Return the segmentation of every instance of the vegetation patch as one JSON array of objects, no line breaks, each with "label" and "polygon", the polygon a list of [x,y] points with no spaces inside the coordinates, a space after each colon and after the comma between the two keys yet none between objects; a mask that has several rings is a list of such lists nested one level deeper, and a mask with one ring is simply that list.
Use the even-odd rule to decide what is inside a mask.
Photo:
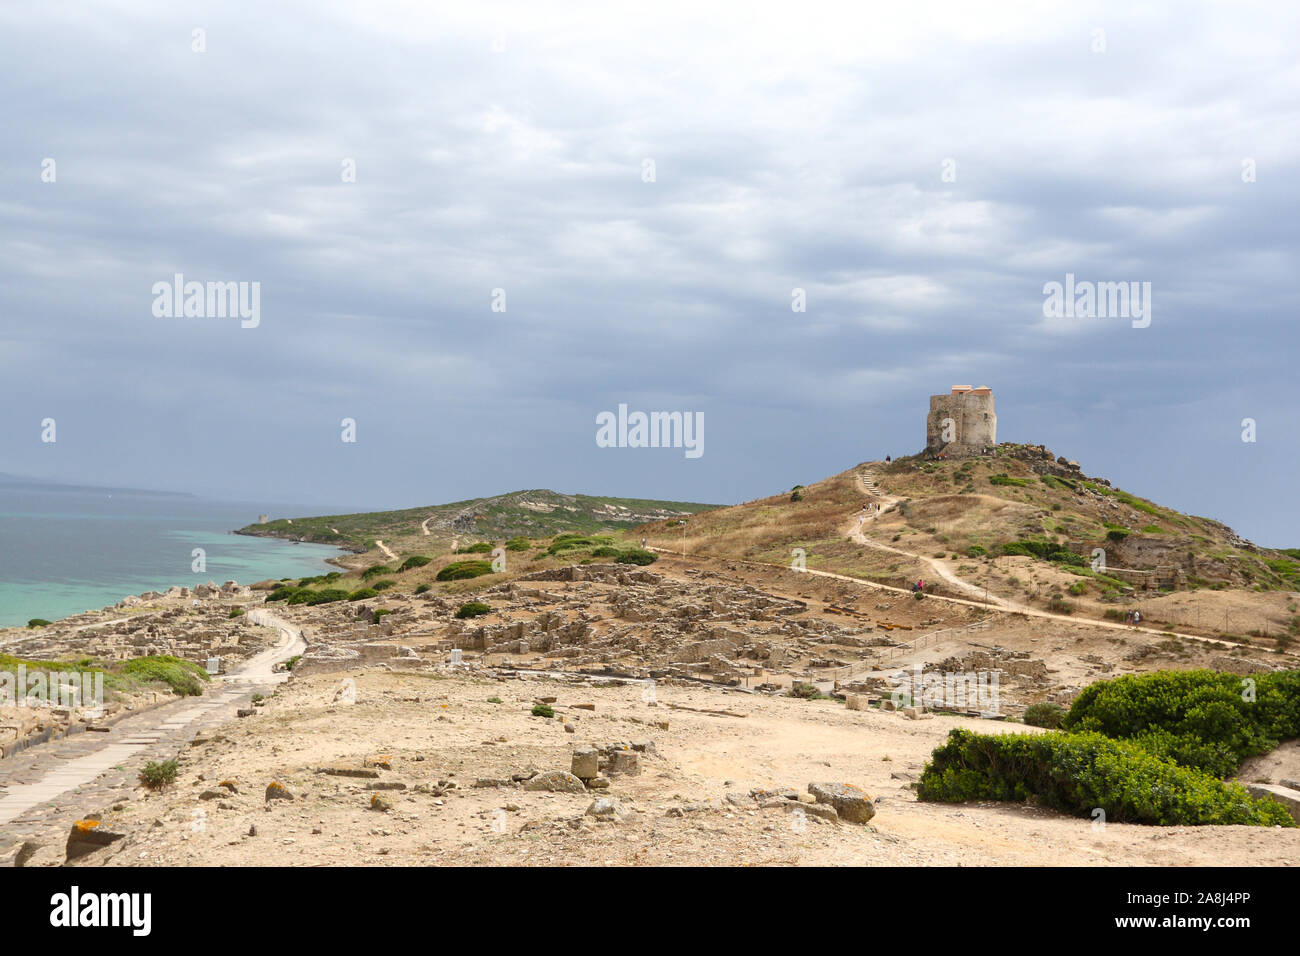
[{"label": "vegetation patch", "polygon": [[1039,702],[1027,707],[1023,716],[1024,724],[1050,729],[1055,729],[1060,727],[1062,719],[1066,712],[1065,708],[1058,704],[1050,702]]},{"label": "vegetation patch", "polygon": [[[1282,741],[1300,736],[1300,671],[1280,671],[1248,677],[1203,670],[1130,675],[1089,685],[1060,719],[1061,733],[991,736],[954,729],[945,745],[935,750],[917,791],[922,799],[955,802],[970,800],[1030,800],[1066,812],[1087,816],[1100,807],[1110,820],[1169,825],[1233,824],[1296,826],[1282,804],[1251,798],[1240,785],[1221,780],[1235,772],[1245,758],[1269,752]],[[1046,717],[1028,709],[1026,724]]]},{"label": "vegetation patch", "polygon": [[454,614],[457,619],[466,619],[491,613],[492,609],[489,605],[483,602],[475,601],[463,603]]},{"label": "vegetation patch", "polygon": [[445,566],[436,574],[436,581],[451,581],[474,578],[492,573],[491,562],[479,560],[467,560],[452,563]]},{"label": "vegetation patch", "polygon": [[204,668],[195,663],[168,655],[135,658],[124,663],[120,672],[143,683],[160,683],[168,685],[179,696],[200,696],[203,692],[202,684],[211,680]]},{"label": "vegetation patch", "polygon": [[1223,825],[1296,826],[1286,808],[1277,802],[1253,799],[1241,785],[1227,783],[1154,754],[1135,742],[1111,739],[1097,732],[987,735],[954,728],[945,744],[935,750],[917,786],[921,800],[948,802],[987,800],[1023,802],[1028,800],[1076,816],[1090,817],[1097,808],[1104,810],[1107,821],[1167,825]]},{"label": "vegetation patch", "polygon": [[1153,753],[1221,778],[1233,774],[1244,759],[1271,751],[1283,740],[1300,736],[1300,671],[1280,671],[1245,677],[1198,669],[1130,675],[1089,685],[1076,699],[1062,723],[1064,729],[1081,732],[1095,731],[1114,738],[1132,740]]},{"label": "vegetation patch", "polygon": [[147,762],[138,775],[139,782],[149,790],[161,790],[175,783],[178,775],[179,768],[177,759],[171,759],[160,762],[154,761]]},{"label": "vegetation patch", "polygon": [[620,553],[616,559],[616,563],[643,566],[654,563],[658,559],[657,555],[650,551],[638,548],[631,548]]}]

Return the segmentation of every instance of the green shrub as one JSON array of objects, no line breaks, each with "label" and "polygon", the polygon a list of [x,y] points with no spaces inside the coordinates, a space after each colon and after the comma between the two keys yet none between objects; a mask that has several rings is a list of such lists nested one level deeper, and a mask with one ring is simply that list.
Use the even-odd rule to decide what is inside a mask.
[{"label": "green shrub", "polygon": [[384,579],[370,583],[370,588],[376,591],[381,591],[386,590],[396,585],[396,580],[392,579]]},{"label": "green shrub", "polygon": [[984,735],[954,728],[945,744],[935,750],[917,786],[921,800],[944,802],[987,800],[1023,802],[1031,798],[1041,805],[1078,816],[1091,816],[1096,807],[1105,810],[1107,821],[1167,825],[1245,824],[1267,826],[1295,826],[1285,807],[1272,801],[1252,799],[1239,784],[1226,784],[1207,775],[1152,754],[1137,743],[1110,739],[1097,733],[1063,733]]},{"label": "green shrub", "polygon": [[[308,591],[305,595],[301,592],[289,601],[290,604],[303,603],[312,606],[346,600],[350,597],[351,592],[341,588],[328,588],[317,591]],[[306,597],[302,602],[296,599],[300,597]]]},{"label": "green shrub", "polygon": [[1112,541],[1117,542],[1123,541],[1129,534],[1128,530],[1120,529],[1112,529],[1107,532],[1107,538]]},{"label": "green shrub", "polygon": [[1070,585],[1068,590],[1071,595],[1080,596],[1087,592],[1087,583],[1083,581],[1079,581]]},{"label": "green shrub", "polygon": [[381,565],[374,565],[366,569],[361,573],[361,577],[366,580],[381,574],[393,573],[393,569],[389,566],[380,564]]},{"label": "green shrub", "polygon": [[591,557],[617,557],[621,552],[616,547],[605,545],[594,549],[591,553]]},{"label": "green shrub", "polygon": [[515,536],[506,541],[505,546],[506,550],[516,552],[528,551],[531,546],[531,541],[527,537],[519,536]]},{"label": "green shrub", "polygon": [[452,581],[472,578],[492,573],[491,562],[479,560],[467,560],[452,563],[445,566],[436,574],[436,581]]},{"label": "green shrub", "polygon": [[375,609],[372,615],[372,624],[379,624],[383,616],[389,615],[393,613],[393,609],[384,609]]},{"label": "green shrub", "polygon": [[1083,556],[1075,553],[1055,541],[1044,538],[1027,538],[1010,542],[1006,542],[998,546],[998,551],[1003,555],[1028,556],[1078,567],[1085,566],[1086,562]]},{"label": "green shrub", "polygon": [[[1092,684],[1077,697],[1061,724],[1067,731],[1098,732],[1114,738],[1132,740],[1157,754],[1221,778],[1233,774],[1244,759],[1272,751],[1280,741],[1300,736],[1300,671],[1274,671],[1244,679],[1237,675],[1201,670],[1193,671],[1165,671],[1121,677]],[[1245,689],[1253,685],[1255,701],[1243,700]]]},{"label": "green shrub", "polygon": [[495,704],[499,704],[503,703],[502,699],[498,697],[494,696],[487,699],[487,702]]},{"label": "green shrub", "polygon": [[816,699],[826,699],[826,697],[814,684],[806,682],[794,681],[786,696],[799,699],[811,700]]},{"label": "green shrub", "polygon": [[1065,708],[1058,704],[1050,702],[1041,702],[1032,704],[1026,708],[1023,718],[1025,724],[1042,728],[1055,729],[1060,727],[1062,718],[1066,712]]},{"label": "green shrub", "polygon": [[471,601],[461,605],[455,613],[456,619],[465,619],[491,613],[492,609],[488,604],[476,601]]},{"label": "green shrub", "polygon": [[658,560],[658,556],[652,552],[638,548],[632,548],[621,552],[616,559],[616,563],[643,566],[651,564]]},{"label": "green shrub", "polygon": [[972,545],[966,549],[966,555],[971,558],[976,558],[985,556],[988,554],[987,549],[980,545],[976,544],[977,545]]},{"label": "green shrub", "polygon": [[1004,473],[1001,473],[989,476],[989,482],[994,485],[1023,487],[1028,485],[1028,479],[1022,478],[1014,478],[1010,477]]},{"label": "green shrub", "polygon": [[235,618],[244,615],[245,611],[241,608],[234,608],[229,611],[228,618]]},{"label": "green shrub", "polygon": [[551,718],[555,717],[553,708],[545,704],[535,704],[532,709],[531,714],[538,717]]},{"label": "green shrub", "polygon": [[455,553],[460,554],[489,553],[493,550],[492,544],[488,542],[479,542],[457,550]]},{"label": "green shrub", "polygon": [[358,601],[378,596],[378,592],[376,589],[367,587],[353,591],[348,597],[348,601]]},{"label": "green shrub", "polygon": [[34,618],[28,621],[26,626],[29,628],[36,628],[50,625],[52,622],[46,619]]},{"label": "green shrub", "polygon": [[154,761],[147,762],[138,775],[139,782],[149,790],[161,790],[175,783],[178,775],[179,766],[177,759],[171,759],[160,762]]},{"label": "green shrub", "polygon": [[413,555],[406,558],[397,569],[399,573],[415,568],[421,567],[430,563],[432,559],[428,557],[419,555]]},{"label": "green shrub", "polygon": [[1064,599],[1060,593],[1055,593],[1049,596],[1048,606],[1049,610],[1055,613],[1066,614],[1072,614],[1075,609],[1074,605]]},{"label": "green shrub", "polygon": [[302,655],[293,655],[284,662],[284,666],[286,670],[291,671],[301,659]]},{"label": "green shrub", "polygon": [[431,585],[427,584],[422,584],[416,587],[414,591],[416,595],[422,594],[427,592],[431,589]]},{"label": "green shrub", "polygon": [[203,692],[202,683],[211,680],[204,669],[195,663],[168,655],[160,655],[132,659],[122,664],[121,673],[145,683],[162,683],[167,685],[179,696],[200,696]]}]

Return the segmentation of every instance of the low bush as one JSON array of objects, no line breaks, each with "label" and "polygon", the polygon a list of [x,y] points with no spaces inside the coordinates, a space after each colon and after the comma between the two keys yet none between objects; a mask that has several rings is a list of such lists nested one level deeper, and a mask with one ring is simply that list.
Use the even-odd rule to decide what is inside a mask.
[{"label": "low bush", "polygon": [[415,568],[421,567],[430,563],[432,559],[428,557],[419,555],[413,555],[408,557],[401,563],[397,569],[399,573]]},{"label": "low bush", "polygon": [[491,613],[492,609],[488,604],[476,601],[463,603],[454,614],[457,619],[465,619]]},{"label": "low bush", "polygon": [[381,591],[386,590],[396,585],[396,580],[392,579],[382,579],[384,580],[375,581],[370,584],[370,588],[376,591]]},{"label": "low bush", "polygon": [[46,619],[34,618],[28,621],[26,626],[29,628],[36,628],[50,625],[52,622]]},{"label": "low bush", "polygon": [[418,585],[413,592],[417,595],[423,594],[427,592],[431,589],[431,585],[427,584]]},{"label": "low bush", "polygon": [[161,762],[153,761],[146,763],[138,775],[139,782],[149,790],[161,790],[175,783],[179,770],[178,760],[170,759]]},{"label": "low bush", "polygon": [[1049,729],[1056,729],[1060,727],[1062,718],[1066,712],[1065,708],[1058,704],[1050,702],[1038,702],[1027,707],[1023,716],[1024,724]]},{"label": "low bush", "polygon": [[532,709],[531,714],[538,717],[551,718],[555,717],[553,708],[545,704],[535,704]]},{"label": "low bush", "polygon": [[1221,778],[1233,774],[1244,759],[1266,753],[1284,740],[1300,736],[1300,670],[1256,674],[1249,678],[1206,670],[1157,672],[1092,683],[1079,694],[1061,724],[1067,731],[1098,732],[1114,738],[1132,740],[1157,754]]},{"label": "low bush", "polygon": [[378,596],[378,590],[368,587],[355,590],[348,597],[348,601],[358,601]]},{"label": "low bush", "polygon": [[361,572],[361,577],[366,580],[379,575],[389,573],[393,573],[393,569],[386,565],[374,565]]},{"label": "low bush", "polygon": [[145,683],[160,683],[168,685],[179,696],[200,696],[203,692],[202,683],[211,680],[203,667],[195,663],[168,655],[161,655],[136,658],[125,662],[120,669],[123,674]]},{"label": "low bush", "polygon": [[507,540],[505,544],[506,550],[517,552],[527,551],[531,546],[531,541],[527,537],[517,536]]},{"label": "low bush", "polygon": [[389,615],[393,613],[393,609],[375,609],[372,615],[372,623],[379,624],[383,616]]},{"label": "low bush", "polygon": [[1104,809],[1107,821],[1165,825],[1225,825],[1296,826],[1285,807],[1277,802],[1253,799],[1239,784],[1228,784],[1158,756],[1131,741],[1114,740],[1097,733],[1063,733],[984,735],[954,728],[945,744],[935,750],[917,786],[921,800],[948,802],[987,800],[1023,802],[1032,799],[1040,805],[1078,816],[1091,816],[1096,808]]},{"label": "low bush", "polygon": [[643,566],[651,564],[658,560],[658,556],[652,552],[638,548],[633,548],[621,552],[616,559],[616,563]]},{"label": "low bush", "polygon": [[491,562],[479,560],[468,560],[451,563],[442,568],[436,575],[436,581],[450,581],[468,579],[492,573]]},{"label": "low bush", "polygon": [[340,588],[327,588],[317,591],[311,591],[307,588],[305,595],[302,591],[289,600],[289,604],[305,604],[309,606],[315,606],[328,603],[347,600],[351,594],[348,590]]},{"label": "low bush", "polygon": [[490,553],[493,549],[491,542],[479,542],[457,550],[455,553],[461,554]]}]

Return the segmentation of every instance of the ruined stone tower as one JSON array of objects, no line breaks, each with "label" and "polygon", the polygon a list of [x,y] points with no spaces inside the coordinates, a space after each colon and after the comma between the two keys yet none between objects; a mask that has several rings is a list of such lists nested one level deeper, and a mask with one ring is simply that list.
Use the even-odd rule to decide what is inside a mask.
[{"label": "ruined stone tower", "polygon": [[932,454],[942,454],[948,457],[967,457],[982,454],[996,444],[996,419],[992,390],[986,386],[974,387],[956,384],[948,395],[931,395],[926,430],[926,452]]}]

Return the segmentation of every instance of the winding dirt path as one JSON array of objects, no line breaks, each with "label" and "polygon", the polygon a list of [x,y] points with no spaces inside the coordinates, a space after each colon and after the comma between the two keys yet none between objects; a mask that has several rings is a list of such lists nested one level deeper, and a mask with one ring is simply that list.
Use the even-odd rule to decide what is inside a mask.
[{"label": "winding dirt path", "polygon": [[[169,756],[202,726],[229,720],[257,688],[285,682],[290,672],[275,672],[276,665],[303,651],[306,646],[301,629],[262,609],[251,609],[247,616],[252,623],[278,629],[280,641],[246,661],[238,670],[214,681],[209,691],[199,698],[182,698],[152,710],[127,717],[108,734],[86,733],[40,745],[24,752],[25,760],[7,759],[25,767],[19,783],[9,785],[0,797],[0,826],[6,825],[46,805],[68,792],[95,782],[102,775],[136,760]],[[7,765],[0,775],[0,783],[8,783],[12,772]]]}]

